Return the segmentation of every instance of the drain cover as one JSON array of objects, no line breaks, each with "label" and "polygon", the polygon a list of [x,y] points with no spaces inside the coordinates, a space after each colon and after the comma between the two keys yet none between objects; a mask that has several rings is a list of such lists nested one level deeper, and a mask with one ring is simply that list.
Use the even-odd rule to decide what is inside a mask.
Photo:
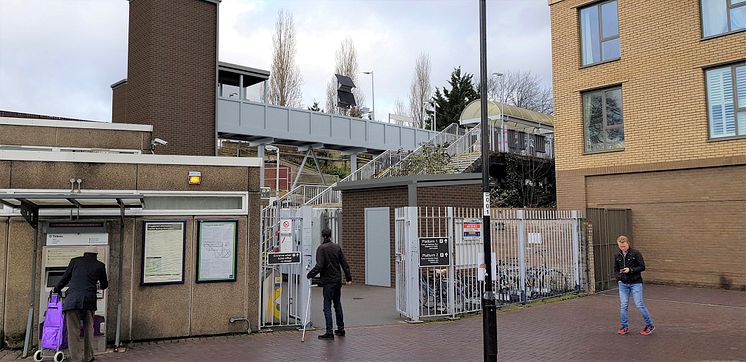
[{"label": "drain cover", "polygon": [[361,300],[365,298],[360,297],[354,297],[351,299],[356,300]]}]

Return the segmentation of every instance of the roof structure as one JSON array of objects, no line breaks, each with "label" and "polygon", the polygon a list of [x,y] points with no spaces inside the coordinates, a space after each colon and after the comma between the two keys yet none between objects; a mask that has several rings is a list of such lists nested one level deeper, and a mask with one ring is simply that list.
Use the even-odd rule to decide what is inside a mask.
[{"label": "roof structure", "polygon": [[[502,120],[505,121],[515,121],[525,124],[553,128],[554,124],[553,117],[550,115],[503,103],[494,101],[488,101],[488,119],[492,121]],[[481,118],[481,105],[480,100],[475,100],[468,104],[462,112],[459,120],[461,125],[465,125],[479,123]]]}]

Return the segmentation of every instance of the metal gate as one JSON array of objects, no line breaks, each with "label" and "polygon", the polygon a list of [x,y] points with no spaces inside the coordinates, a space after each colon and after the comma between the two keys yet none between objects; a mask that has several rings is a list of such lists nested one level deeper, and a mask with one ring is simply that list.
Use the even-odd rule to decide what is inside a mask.
[{"label": "metal gate", "polygon": [[[337,241],[341,235],[341,210],[334,208],[323,209],[307,207],[279,209],[275,207],[262,208],[261,227],[259,285],[260,291],[259,328],[294,327],[301,327],[310,290],[310,282],[305,276],[315,263],[315,250],[321,241],[320,232],[325,227],[332,229],[332,240]],[[300,260],[276,265],[267,257],[284,252],[300,254]],[[288,227],[281,227],[286,222]],[[283,246],[283,242],[291,244]]]},{"label": "metal gate", "polygon": [[614,209],[588,208],[587,213],[588,221],[592,231],[592,249],[594,285],[596,291],[606,290],[616,286],[616,278],[613,266],[614,255],[618,252],[618,247],[615,240],[621,235],[625,235],[632,238],[632,217],[630,209]]},{"label": "metal gate", "polygon": [[[425,317],[452,317],[481,310],[481,298],[484,288],[484,278],[481,209],[463,208],[424,208],[408,207],[397,209],[395,214],[396,286],[397,308],[399,313],[413,320]],[[578,211],[493,209],[491,227],[494,273],[493,288],[496,292],[498,305],[518,303],[580,291],[586,283],[581,271],[586,263],[581,215]],[[435,251],[437,243],[443,248]]]}]

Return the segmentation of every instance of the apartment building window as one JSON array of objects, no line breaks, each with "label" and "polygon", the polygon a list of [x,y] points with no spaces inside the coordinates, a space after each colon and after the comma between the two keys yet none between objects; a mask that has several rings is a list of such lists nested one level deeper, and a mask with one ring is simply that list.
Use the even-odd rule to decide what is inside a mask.
[{"label": "apartment building window", "polygon": [[706,77],[708,113],[710,138],[720,138],[746,135],[746,62],[732,65],[705,70]]},{"label": "apartment building window", "polygon": [[618,23],[617,0],[602,2],[580,9],[580,18],[582,61],[582,66],[618,59],[620,56],[620,42],[618,28]]},{"label": "apartment building window", "polygon": [[716,36],[717,35],[746,29],[746,0],[701,0],[702,24],[704,37]]},{"label": "apartment building window", "polygon": [[622,95],[620,87],[611,88],[587,92],[583,93],[583,108],[585,151],[588,153],[624,149],[624,133],[622,107]]}]

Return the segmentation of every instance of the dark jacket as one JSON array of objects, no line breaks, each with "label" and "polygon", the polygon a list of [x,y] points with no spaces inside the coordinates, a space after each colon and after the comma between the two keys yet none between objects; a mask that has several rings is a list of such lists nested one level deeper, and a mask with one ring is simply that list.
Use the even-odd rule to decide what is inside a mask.
[{"label": "dark jacket", "polygon": [[[621,251],[621,249],[615,256],[614,268],[616,275],[618,281],[629,284],[643,283],[641,272],[645,270],[645,265],[642,254],[637,250],[630,247],[625,257]],[[631,269],[629,273],[620,273],[620,270],[627,267]]]},{"label": "dark jacket", "polygon": [[340,246],[327,238],[316,250],[316,264],[306,277],[310,279],[320,272],[322,285],[341,283],[341,269],[343,269],[348,283],[352,281],[352,279],[349,266],[342,251]]},{"label": "dark jacket", "polygon": [[74,258],[70,262],[62,278],[53,290],[58,294],[65,286],[69,286],[63,301],[63,311],[72,310],[96,310],[97,299],[96,295],[97,289],[97,282],[100,283],[100,289],[107,289],[108,283],[105,266],[102,262],[96,259],[96,254],[86,252],[83,256]]}]

